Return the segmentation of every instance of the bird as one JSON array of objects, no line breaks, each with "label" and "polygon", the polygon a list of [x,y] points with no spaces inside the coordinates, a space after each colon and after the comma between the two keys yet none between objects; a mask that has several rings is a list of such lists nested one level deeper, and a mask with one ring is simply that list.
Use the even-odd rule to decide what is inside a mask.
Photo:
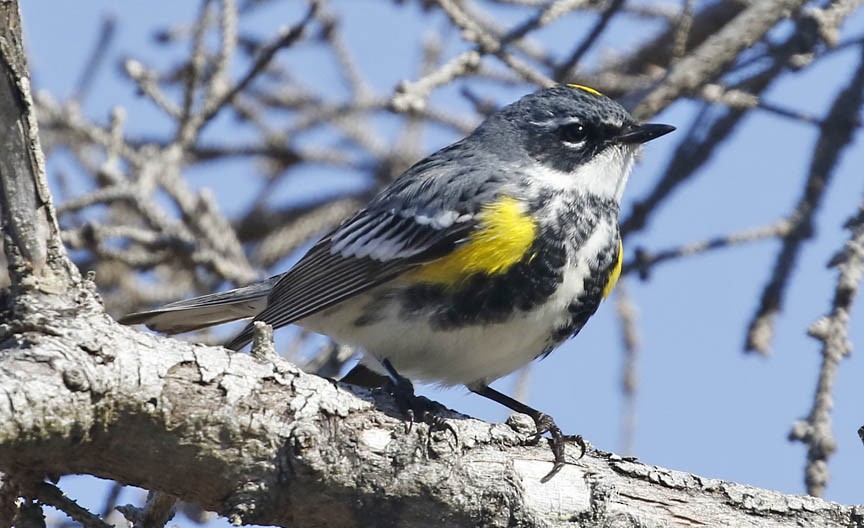
[{"label": "bird", "polygon": [[414,382],[429,382],[444,386],[466,386],[470,391],[532,418],[536,428],[535,441],[548,434],[554,461],[546,482],[565,465],[565,443],[576,442],[585,454],[583,437],[564,435],[552,417],[490,387],[490,383],[553,351],[557,346],[579,332],[614,287],[621,273],[624,252],[618,222],[622,195],[643,144],[676,130],[672,125],[637,122],[622,105],[589,86],[568,83],[534,91],[488,116],[471,134],[417,162],[375,195],[368,204],[324,236],[289,271],[244,287],[185,300],[122,317],[122,324],[145,324],[153,330],[171,334],[195,330],[235,320],[252,318],[248,325],[225,346],[239,351],[253,339],[253,322],[262,321],[276,328],[293,323],[364,351],[357,372],[366,369],[390,380],[411,398]]}]

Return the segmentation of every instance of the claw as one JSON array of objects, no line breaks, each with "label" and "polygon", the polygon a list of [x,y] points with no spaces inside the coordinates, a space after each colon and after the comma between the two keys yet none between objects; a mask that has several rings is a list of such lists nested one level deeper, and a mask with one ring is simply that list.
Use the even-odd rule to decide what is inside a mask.
[{"label": "claw", "polygon": [[557,474],[564,466],[566,462],[565,457],[565,445],[569,442],[576,443],[580,449],[580,454],[578,458],[582,458],[586,451],[587,447],[581,435],[564,435],[552,418],[544,413],[539,413],[535,419],[536,431],[535,435],[531,439],[532,444],[536,444],[544,434],[550,433],[549,443],[553,453],[553,467],[551,471],[540,480],[544,483],[547,482]]},{"label": "claw", "polygon": [[[411,407],[405,408],[400,405],[406,417],[408,422],[406,434],[411,432],[415,423],[425,423],[429,428],[430,432],[447,431],[452,434],[457,445],[460,440],[455,429],[444,417],[434,413],[431,409],[440,409],[444,408],[440,404],[422,397],[415,397],[415,400],[410,403]],[[419,421],[417,417],[418,412],[420,416]]]},{"label": "claw", "polygon": [[404,414],[408,420],[406,434],[411,432],[414,424],[419,421],[415,418],[419,415],[422,421],[430,427],[430,432],[439,431],[450,431],[458,445],[459,440],[455,429],[443,417],[435,412],[447,409],[442,405],[427,398],[415,395],[414,388],[410,380],[398,375],[390,365],[388,370],[392,370],[391,375],[395,374],[387,389],[394,398],[397,405]]},{"label": "claw", "polygon": [[[407,419],[408,423],[404,434],[410,434],[416,421],[414,410],[410,408],[406,409],[402,409]],[[402,407],[400,404],[400,408]]]},{"label": "claw", "polygon": [[565,463],[565,446],[567,442],[574,442],[581,448],[580,458],[586,453],[586,444],[580,435],[563,435],[560,429],[551,417],[483,384],[469,386],[467,387],[473,392],[507,407],[514,411],[530,416],[535,422],[536,433],[526,440],[531,444],[537,444],[544,434],[548,433],[551,437],[549,441],[553,454],[554,461],[552,470],[540,480],[546,483],[561,470]]},{"label": "claw", "polygon": [[[441,431],[449,431],[453,436],[458,445],[459,438],[456,431],[452,425],[443,417],[435,413],[435,411],[445,409],[440,404],[424,397],[418,397],[412,394],[410,398],[404,398],[404,395],[393,394],[397,404],[405,415],[408,422],[406,434],[410,433],[415,423],[423,422],[430,428],[430,432]],[[420,420],[416,419],[419,414]]]},{"label": "claw", "polygon": [[459,438],[455,429],[446,419],[441,416],[428,411],[426,411],[423,416],[425,423],[430,427],[430,431],[448,431],[452,434],[457,445],[459,442]]}]

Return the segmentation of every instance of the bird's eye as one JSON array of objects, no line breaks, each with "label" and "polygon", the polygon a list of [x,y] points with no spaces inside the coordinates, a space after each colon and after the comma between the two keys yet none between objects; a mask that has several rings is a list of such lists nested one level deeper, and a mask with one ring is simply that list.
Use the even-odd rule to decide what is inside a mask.
[{"label": "bird's eye", "polygon": [[583,142],[588,138],[589,132],[587,128],[583,124],[574,122],[563,125],[558,128],[558,132],[561,140],[570,143],[577,144]]}]

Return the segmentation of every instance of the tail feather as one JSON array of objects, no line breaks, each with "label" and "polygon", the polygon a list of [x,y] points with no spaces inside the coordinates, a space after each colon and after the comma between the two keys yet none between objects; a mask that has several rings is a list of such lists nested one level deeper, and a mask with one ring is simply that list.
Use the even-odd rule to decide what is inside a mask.
[{"label": "tail feather", "polygon": [[119,319],[120,324],[144,324],[152,330],[170,334],[182,333],[237,320],[253,317],[265,309],[269,292],[280,277],[276,276],[244,287],[176,302],[151,310],[129,314]]}]

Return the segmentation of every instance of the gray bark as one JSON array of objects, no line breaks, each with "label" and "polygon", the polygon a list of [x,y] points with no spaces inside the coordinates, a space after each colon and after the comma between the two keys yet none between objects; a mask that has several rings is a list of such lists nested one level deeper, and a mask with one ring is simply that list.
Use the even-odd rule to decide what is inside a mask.
[{"label": "gray bark", "polygon": [[38,138],[38,130],[31,94],[26,58],[23,47],[17,2],[0,2],[0,209],[10,273],[14,287],[53,293],[63,293],[72,278],[73,270],[65,256],[59,237],[59,232],[44,173],[44,161]]},{"label": "gray bark", "polygon": [[862,521],[860,510],[810,497],[787,495],[655,467],[596,451],[569,465],[546,485],[539,480],[551,467],[549,447],[524,444],[531,426],[515,428],[453,415],[450,422],[458,433],[458,441],[448,432],[432,432],[422,423],[409,428],[387,397],[313,376],[278,358],[264,359],[151,335],[116,325],[91,298],[74,315],[46,304],[32,307],[45,317],[47,331],[32,330],[8,337],[0,354],[0,471],[12,475],[85,473],[167,493],[220,513],[235,522],[292,526],[637,526],[689,523],[718,526],[848,526]]}]

